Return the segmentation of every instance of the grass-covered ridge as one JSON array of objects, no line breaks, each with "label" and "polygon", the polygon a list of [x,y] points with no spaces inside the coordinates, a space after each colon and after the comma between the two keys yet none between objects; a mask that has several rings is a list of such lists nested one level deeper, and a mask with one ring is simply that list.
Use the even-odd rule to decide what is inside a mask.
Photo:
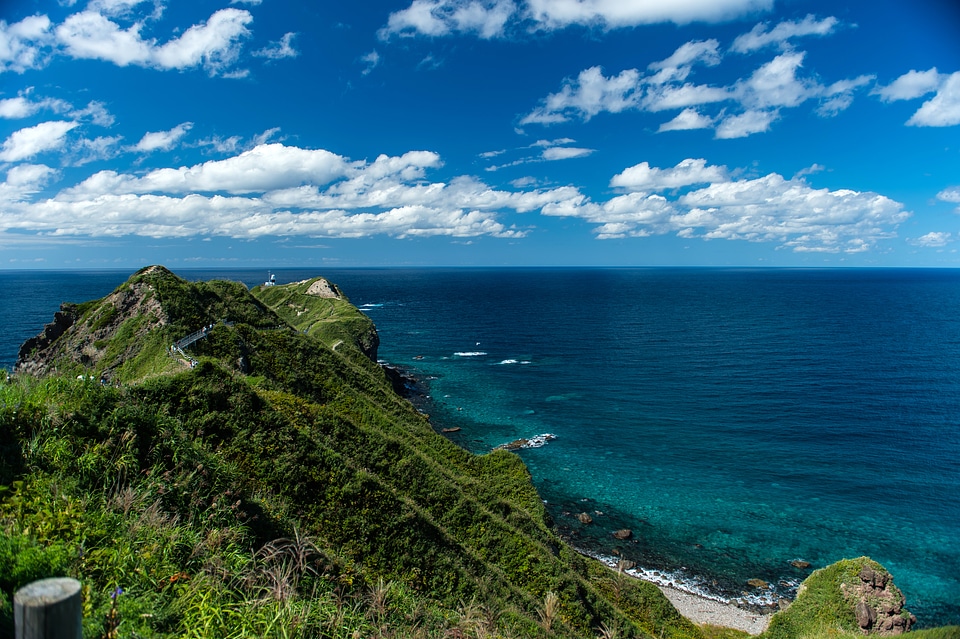
[{"label": "grass-covered ridge", "polygon": [[[0,376],[0,638],[11,632],[11,592],[38,577],[70,575],[84,582],[85,637],[639,637],[706,639],[704,631],[679,615],[654,585],[622,577],[560,542],[520,458],[503,450],[476,457],[437,435],[424,417],[395,393],[374,357],[376,333],[371,323],[331,285],[335,297],[317,295],[317,280],[250,291],[233,282],[188,283],[159,266],[141,270],[107,298],[63,307],[70,318],[21,355],[37,375]],[[800,601],[796,612],[771,626],[770,639],[830,636],[851,631],[843,610],[811,623]],[[170,352],[170,343],[204,326],[214,327],[188,349],[197,366]]]},{"label": "grass-covered ridge", "polygon": [[[141,271],[105,299],[68,308],[76,317],[62,335],[28,354],[37,365],[66,374],[16,375],[0,387],[0,425],[3,547],[14,566],[3,587],[8,594],[28,577],[70,573],[86,586],[90,636],[106,632],[112,593],[127,636],[262,636],[288,633],[301,636],[443,635],[457,626],[467,636],[590,636],[615,627],[621,636],[700,637],[692,623],[659,615],[664,601],[652,586],[636,583],[625,589],[637,599],[658,599],[643,619],[603,594],[594,567],[558,540],[520,458],[503,451],[475,457],[436,434],[424,417],[394,393],[381,368],[361,353],[372,326],[342,299],[332,311],[297,298],[305,294],[277,287],[261,292],[264,302],[232,282],[188,283],[159,267]],[[202,326],[212,326],[208,336],[189,347],[199,365],[192,369],[163,346]],[[272,310],[296,303],[302,325]],[[150,303],[153,316],[128,329],[141,315],[124,312]],[[102,341],[105,354],[96,359],[83,350],[88,341]],[[140,292],[136,304],[124,297],[131,289]]]}]

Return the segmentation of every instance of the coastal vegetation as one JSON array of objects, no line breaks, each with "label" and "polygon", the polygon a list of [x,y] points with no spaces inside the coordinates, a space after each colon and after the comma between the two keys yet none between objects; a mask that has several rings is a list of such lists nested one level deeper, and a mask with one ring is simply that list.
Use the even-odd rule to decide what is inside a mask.
[{"label": "coastal vegetation", "polygon": [[[736,631],[703,628],[682,617],[655,585],[632,579],[580,554],[560,540],[520,458],[504,450],[474,456],[436,433],[426,417],[400,396],[376,360],[375,327],[336,287],[318,278],[290,285],[248,288],[233,282],[187,282],[161,267],[148,267],[101,300],[65,305],[42,335],[23,346],[16,375],[0,377],[0,638],[12,632],[12,592],[36,578],[71,575],[83,583],[85,637],[648,637],[676,639],[735,637]],[[858,636],[862,627],[852,588],[890,582],[881,567],[863,558],[814,572],[793,605],[775,616],[766,635],[771,639]],[[202,336],[184,353],[177,340],[202,328]],[[948,628],[917,632],[933,639],[959,635]]]}]

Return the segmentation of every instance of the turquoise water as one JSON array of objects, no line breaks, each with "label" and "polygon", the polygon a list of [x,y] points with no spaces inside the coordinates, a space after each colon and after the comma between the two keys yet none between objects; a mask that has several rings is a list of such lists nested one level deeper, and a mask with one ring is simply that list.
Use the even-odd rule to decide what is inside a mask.
[{"label": "turquoise water", "polygon": [[[649,269],[550,270],[324,270],[377,324],[381,337],[380,357],[424,379],[425,407],[437,426],[461,426],[455,441],[478,453],[519,438],[552,432],[557,438],[539,448],[520,451],[560,531],[580,548],[610,558],[615,551],[636,562],[646,575],[720,598],[762,602],[790,594],[807,572],[789,564],[798,558],[819,567],[845,557],[869,555],[891,570],[923,626],[960,622],[960,272],[935,270]],[[266,278],[260,271],[181,272],[191,279],[226,277],[254,284]],[[76,301],[107,293],[129,273],[97,274],[103,292],[62,298]],[[30,336],[42,326],[25,322],[8,312],[0,321]],[[322,273],[306,271],[277,271],[280,283]],[[610,533],[624,527],[635,532],[631,541],[617,541]],[[0,342],[0,364],[9,366],[11,346]],[[21,274],[0,274],[6,292]],[[770,582],[768,590],[746,585],[751,577]],[[575,518],[582,511],[594,516],[588,527]],[[39,313],[48,321],[56,305]]]}]

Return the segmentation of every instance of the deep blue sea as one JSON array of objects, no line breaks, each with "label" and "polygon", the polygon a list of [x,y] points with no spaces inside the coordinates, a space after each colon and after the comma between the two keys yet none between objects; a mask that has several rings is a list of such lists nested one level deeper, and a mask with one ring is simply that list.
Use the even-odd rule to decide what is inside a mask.
[{"label": "deep blue sea", "polygon": [[[437,427],[460,426],[455,441],[478,453],[519,438],[551,433],[557,437],[542,447],[520,451],[558,527],[577,547],[611,559],[615,551],[636,562],[643,575],[720,598],[760,602],[791,593],[808,572],[789,564],[798,558],[820,567],[842,558],[869,555],[890,569],[923,627],[960,622],[960,270],[852,269],[656,269],[319,269],[275,271],[280,284],[322,274],[338,284],[376,322],[381,338],[380,357],[424,379],[426,409]],[[61,302],[102,297],[127,278],[130,272],[5,272],[0,272],[0,367],[11,368],[20,343],[41,330]],[[253,285],[267,278],[261,270],[179,271],[186,279],[226,278]],[[632,541],[617,541],[610,533],[624,527],[635,532]],[[753,577],[770,582],[769,590],[747,585]],[[595,522],[585,527],[575,517],[588,512]]]}]

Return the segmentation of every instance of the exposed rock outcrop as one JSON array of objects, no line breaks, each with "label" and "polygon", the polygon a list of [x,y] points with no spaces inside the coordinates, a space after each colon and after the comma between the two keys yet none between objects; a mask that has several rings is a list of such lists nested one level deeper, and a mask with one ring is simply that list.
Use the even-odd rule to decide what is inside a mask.
[{"label": "exposed rock outcrop", "polygon": [[319,278],[310,285],[305,294],[330,299],[343,299],[343,295],[336,286],[332,284],[327,280],[323,278]]},{"label": "exposed rock outcrop", "polygon": [[873,633],[883,636],[890,636],[902,634],[910,630],[911,626],[916,623],[916,617],[904,610],[904,595],[893,583],[892,576],[882,568],[864,565],[859,574],[859,583],[853,585],[845,583],[841,585],[841,590],[845,598],[852,603],[858,626],[864,634]]},{"label": "exposed rock outcrop", "polygon": [[[15,367],[15,371],[38,375],[45,374],[53,363],[64,358],[87,367],[96,367],[104,356],[108,341],[126,321],[138,317],[137,333],[142,334],[167,323],[167,316],[158,299],[154,288],[146,281],[138,281],[120,287],[94,305],[63,304],[51,323],[46,325],[42,333],[26,341],[21,347]],[[128,340],[132,349],[138,346],[136,340]]]}]

